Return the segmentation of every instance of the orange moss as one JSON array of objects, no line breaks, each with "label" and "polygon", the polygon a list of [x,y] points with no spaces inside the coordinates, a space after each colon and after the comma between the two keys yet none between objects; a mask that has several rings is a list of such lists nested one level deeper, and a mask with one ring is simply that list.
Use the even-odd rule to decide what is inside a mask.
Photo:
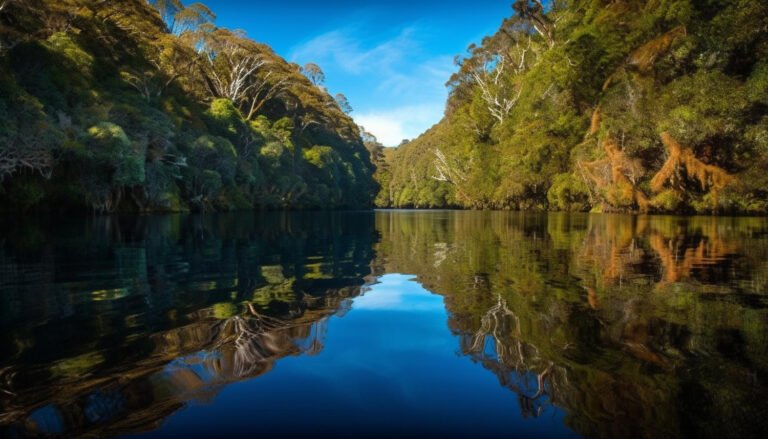
[{"label": "orange moss", "polygon": [[696,158],[692,150],[681,145],[667,132],[663,132],[660,137],[669,153],[669,157],[662,167],[651,180],[651,187],[654,192],[661,192],[668,184],[674,187],[677,183],[678,176],[683,172],[689,177],[695,179],[700,183],[702,190],[709,190],[713,198],[713,204],[717,206],[718,193],[735,179],[735,178],[719,167],[705,163]]},{"label": "orange moss", "polygon": [[591,309],[596,310],[600,309],[599,301],[597,295],[597,293],[594,288],[590,287],[584,287],[584,288],[587,292],[587,301]]},{"label": "orange moss", "polygon": [[607,78],[602,87],[603,92],[607,91],[613,83],[618,81],[622,76],[626,75],[626,71],[623,65],[615,71]]},{"label": "orange moss", "polygon": [[602,117],[601,110],[599,106],[594,110],[592,115],[591,120],[588,136],[596,135],[599,131],[601,125]]},{"label": "orange moss", "polygon": [[640,73],[648,73],[653,66],[658,57],[667,52],[678,39],[687,35],[685,26],[679,26],[659,37],[647,42],[630,53],[625,63],[619,67],[607,78],[602,87],[602,91],[606,91],[609,87],[620,80],[627,75],[627,66],[635,67]]},{"label": "orange moss", "polygon": [[659,56],[668,51],[676,40],[682,37],[686,36],[687,32],[684,26],[679,26],[659,37],[649,41],[633,51],[629,56],[626,64],[636,67],[639,71],[644,72],[649,71]]},{"label": "orange moss", "polygon": [[650,206],[650,201],[642,191],[638,190],[633,182],[627,175],[632,174],[638,174],[642,172],[641,166],[637,162],[630,159],[621,150],[617,142],[609,136],[602,141],[602,146],[607,156],[603,159],[591,162],[581,163],[581,167],[598,188],[609,191],[614,204],[635,203],[641,212],[647,212]]}]

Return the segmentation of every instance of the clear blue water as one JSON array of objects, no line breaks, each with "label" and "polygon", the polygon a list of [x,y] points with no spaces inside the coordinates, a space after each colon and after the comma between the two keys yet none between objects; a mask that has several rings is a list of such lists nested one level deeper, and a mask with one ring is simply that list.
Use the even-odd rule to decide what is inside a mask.
[{"label": "clear blue water", "polygon": [[289,436],[303,436],[331,430],[336,435],[353,437],[417,435],[436,436],[482,436],[508,437],[512,434],[545,437],[574,437],[563,422],[564,412],[551,406],[537,418],[525,420],[520,412],[517,395],[500,386],[497,378],[478,364],[460,354],[457,339],[447,326],[447,314],[442,298],[427,291],[410,275],[390,274],[380,277],[352,302],[351,309],[345,316],[329,316],[322,349],[317,355],[286,358],[277,363],[269,374],[224,389],[210,401],[197,400],[172,416],[159,428],[146,437],[186,437],[198,435],[241,435],[244,431],[273,432]]}]

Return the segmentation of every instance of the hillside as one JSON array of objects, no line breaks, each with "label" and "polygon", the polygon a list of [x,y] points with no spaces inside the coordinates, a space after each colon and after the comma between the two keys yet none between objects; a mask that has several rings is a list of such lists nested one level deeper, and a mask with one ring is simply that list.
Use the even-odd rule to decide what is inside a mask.
[{"label": "hillside", "polygon": [[314,208],[369,207],[376,192],[372,164],[355,123],[317,81],[309,81],[298,65],[286,62],[268,47],[248,39],[242,32],[215,27],[215,14],[199,2],[185,6],[178,0],[0,0],[0,209],[18,211],[31,209],[108,212],[204,211],[261,208]]},{"label": "hillside", "polygon": [[442,121],[415,140],[392,152],[376,177],[384,187],[376,202],[381,207],[454,207],[488,209],[702,213],[768,213],[768,3],[758,0],[584,0],[557,1],[518,0],[497,32],[456,60],[458,71],[449,79],[450,94]]}]

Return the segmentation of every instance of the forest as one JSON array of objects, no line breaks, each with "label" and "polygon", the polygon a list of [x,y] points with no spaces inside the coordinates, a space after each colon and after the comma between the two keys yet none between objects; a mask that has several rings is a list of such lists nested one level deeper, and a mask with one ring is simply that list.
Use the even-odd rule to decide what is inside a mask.
[{"label": "forest", "polygon": [[267,46],[249,39],[244,32],[217,27],[215,13],[203,4],[168,0],[0,0],[0,210],[19,212],[42,210],[106,213],[386,207],[623,212],[764,214],[768,205],[768,3],[758,0],[516,0],[497,32],[456,58],[443,119],[419,137],[396,148],[385,148],[350,118],[351,106],[343,94],[329,95],[320,66],[289,63]]},{"label": "forest", "polygon": [[0,0],[0,210],[20,212],[35,210],[105,213],[268,209],[369,208],[377,191],[373,167],[357,126],[349,116],[350,107],[344,95],[331,96],[323,86],[324,74],[317,64],[301,66],[285,61],[268,46],[251,40],[241,31],[217,27],[215,13],[201,3],[184,4],[178,0]]},{"label": "forest", "polygon": [[420,137],[395,149],[372,148],[381,190],[376,199],[377,206],[392,207],[631,212],[718,213],[765,214],[768,208],[768,2],[756,0],[517,0],[497,31],[456,59],[456,71],[447,83],[449,94],[443,119]]}]

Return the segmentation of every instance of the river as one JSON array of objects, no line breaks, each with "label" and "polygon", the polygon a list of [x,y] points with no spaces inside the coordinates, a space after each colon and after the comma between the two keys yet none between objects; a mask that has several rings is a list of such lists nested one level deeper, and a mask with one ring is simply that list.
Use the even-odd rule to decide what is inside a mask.
[{"label": "river", "polygon": [[737,218],[442,211],[384,211],[368,212],[246,213],[74,219],[36,218],[0,220],[0,437],[257,437],[645,437],[764,437],[768,432],[768,218]]}]

